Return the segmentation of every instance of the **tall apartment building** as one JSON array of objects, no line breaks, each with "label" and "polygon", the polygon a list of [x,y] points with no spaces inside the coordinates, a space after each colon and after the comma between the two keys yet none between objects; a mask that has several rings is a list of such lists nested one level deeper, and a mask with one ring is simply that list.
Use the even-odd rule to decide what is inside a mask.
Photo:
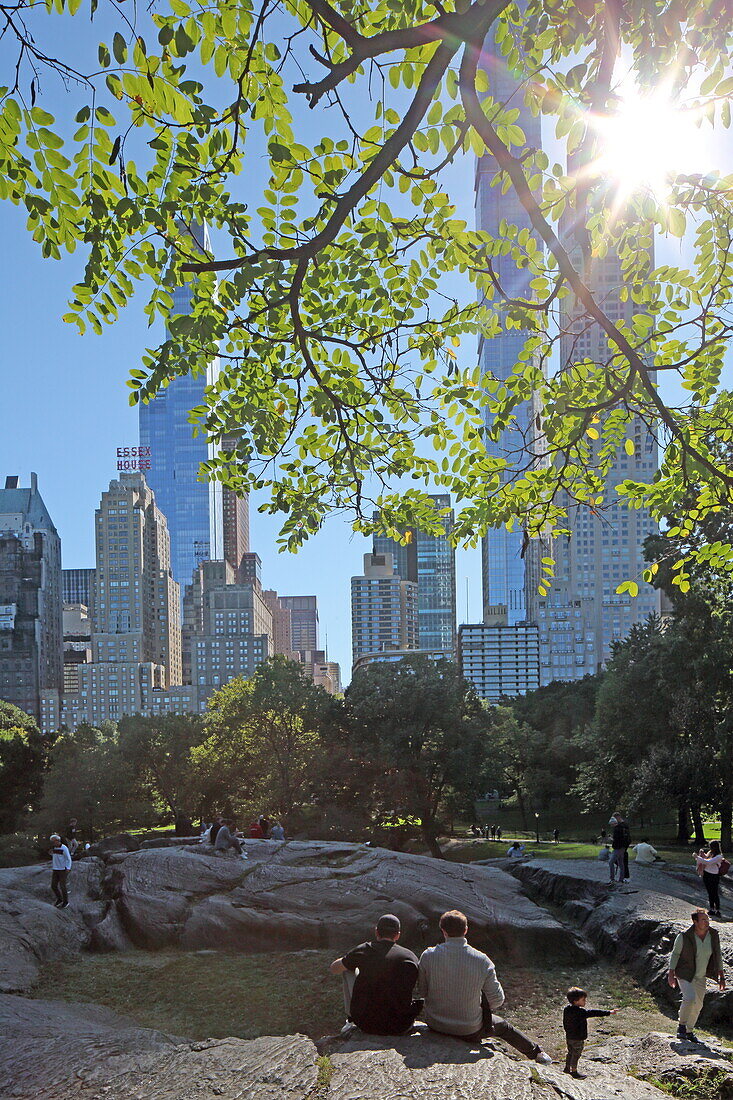
[{"label": "tall apartment building", "polygon": [[303,661],[305,652],[319,649],[319,616],[316,596],[279,596],[280,600],[283,606],[289,609],[291,613],[291,634],[293,651],[300,653]]},{"label": "tall apartment building", "polygon": [[30,488],[20,487],[18,476],[8,476],[0,493],[0,699],[13,704],[37,718],[41,718],[41,700],[43,692],[50,692],[58,698],[63,686],[61,561],[60,539],[38,489],[36,474],[32,474]]},{"label": "tall apartment building", "polygon": [[77,693],[80,689],[78,666],[92,661],[92,640],[93,624],[87,607],[82,603],[63,603],[63,695]]},{"label": "tall apartment building", "polygon": [[72,729],[84,721],[95,725],[133,713],[189,712],[197,709],[196,693],[182,685],[182,669],[179,590],[171,574],[170,544],[166,521],[142,473],[122,473],[103,494],[95,516],[96,564],[94,602],[94,628],[91,638],[92,661],[77,665],[78,692],[65,694],[59,716],[55,714],[50,700],[44,717],[45,728],[56,728],[53,723],[60,721]]},{"label": "tall apartment building", "polygon": [[264,590],[262,594],[271,614],[272,620],[273,650],[274,654],[280,654],[294,660],[299,660],[299,653],[294,651],[292,640],[292,612],[275,590]]},{"label": "tall apartment building", "polygon": [[492,611],[485,622],[478,624],[461,624],[458,631],[458,663],[464,678],[472,683],[478,695],[489,702],[496,703],[503,698],[511,698],[539,688],[539,630],[538,625],[526,622],[509,625],[506,608],[501,606]]},{"label": "tall apartment building", "polygon": [[201,710],[209,697],[220,687],[236,677],[250,678],[256,669],[273,651],[272,614],[264,597],[259,579],[238,583],[234,569],[227,561],[202,562],[184,600],[191,683],[197,694],[198,705]]},{"label": "tall apartment building", "polygon": [[436,494],[431,497],[437,510],[446,511],[443,520],[444,534],[436,537],[413,528],[409,529],[409,540],[405,545],[387,536],[375,535],[373,541],[373,553],[377,555],[392,554],[396,574],[402,579],[416,584],[418,591],[418,646],[422,649],[436,651],[441,650],[451,657],[455,647],[456,600],[455,550],[449,541],[454,521],[450,495]]},{"label": "tall apartment building", "polygon": [[418,587],[415,582],[402,579],[395,571],[392,553],[364,554],[364,575],[351,577],[352,653],[354,664],[361,658],[369,654],[380,654],[392,651],[414,650],[418,648]]},{"label": "tall apartment building", "polygon": [[142,473],[122,473],[103,494],[95,516],[96,572],[94,604],[93,662],[117,661],[150,662],[163,668],[163,687],[182,683],[179,590],[171,572],[170,540],[166,520]]},{"label": "tall apartment building", "polygon": [[[628,455],[623,444],[619,447],[607,484],[603,502],[596,514],[567,500],[571,537],[561,536],[548,543],[538,539],[529,552],[534,558],[549,553],[555,558],[555,577],[546,598],[537,594],[536,585],[527,586],[531,617],[540,626],[540,669],[542,685],[554,679],[573,680],[598,671],[609,658],[613,642],[625,638],[633,625],[660,611],[660,593],[640,579],[645,565],[644,540],[659,529],[647,509],[631,510],[623,507],[614,487],[624,479],[650,481],[658,467],[658,448],[652,428],[637,418],[628,432],[634,444],[634,455]],[[631,295],[624,301],[621,292],[624,285],[618,256],[610,249],[604,257],[586,258],[578,242],[571,216],[561,225],[564,242],[584,280],[610,317],[630,322],[635,307]],[[582,358],[603,363],[609,355],[606,338],[599,326],[592,323],[570,304],[562,323],[565,333],[560,346],[561,366]],[[638,597],[615,593],[617,587],[627,578],[639,583]]]},{"label": "tall apartment building", "polygon": [[63,568],[62,573],[62,598],[64,604],[81,604],[93,612],[93,602],[95,578],[95,568],[73,568],[69,569]]},{"label": "tall apartment building", "polygon": [[[521,527],[509,532],[505,528],[490,530],[482,540],[482,575],[484,620],[495,605],[506,605],[509,625],[526,619],[524,565],[521,555],[523,535]],[[478,160],[475,179],[476,226],[498,240],[501,236],[501,222],[505,221],[521,230],[532,231],[530,219],[513,190],[505,191],[494,183],[498,174],[496,159],[487,155]],[[516,124],[523,129],[528,147],[541,148],[540,117],[533,115],[524,102],[524,94],[497,47],[492,32],[486,39],[484,66],[488,75],[490,96],[497,102],[519,110]],[[515,328],[505,328],[498,336],[479,339],[479,359],[483,377],[504,380],[511,374],[520,357],[528,334]],[[498,440],[487,439],[487,451],[491,455],[508,459],[510,467],[504,478],[510,480],[513,466],[520,464],[522,450],[530,430],[530,403],[526,402],[517,409],[515,426],[503,430]],[[517,267],[511,255],[492,256],[494,271],[500,284],[510,297],[530,297],[528,271]],[[495,298],[492,304],[503,324],[505,315],[499,299]],[[487,430],[491,427],[487,409]]]}]

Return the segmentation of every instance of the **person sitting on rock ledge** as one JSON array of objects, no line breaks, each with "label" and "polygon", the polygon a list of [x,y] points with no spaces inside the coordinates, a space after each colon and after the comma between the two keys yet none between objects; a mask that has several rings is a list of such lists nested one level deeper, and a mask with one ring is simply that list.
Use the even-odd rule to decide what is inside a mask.
[{"label": "person sitting on rock ledge", "polygon": [[419,964],[418,992],[425,999],[424,1018],[431,1030],[443,1034],[455,1036],[469,1042],[479,1042],[490,1035],[500,1038],[528,1057],[542,1064],[550,1064],[553,1060],[539,1045],[501,1018],[492,1014],[504,1003],[505,995],[496,975],[494,964],[488,956],[470,946],[467,941],[468,920],[462,912],[453,910],[443,914],[439,920],[444,942],[423,952]]},{"label": "person sitting on rock ledge", "polygon": [[422,1007],[422,1001],[413,1000],[412,995],[418,976],[418,960],[413,952],[397,945],[401,932],[400,919],[392,914],[384,914],[377,922],[374,940],[356,947],[330,965],[330,973],[344,977],[344,998],[348,1021],[341,1033],[345,1038],[356,1027],[369,1034],[400,1035],[410,1031]]},{"label": "person sitting on rock ledge", "polygon": [[526,854],[524,846],[518,841],[514,841],[506,853],[508,859],[517,859],[522,858]]},{"label": "person sitting on rock ledge", "polygon": [[677,1038],[695,1043],[698,1042],[693,1030],[703,1005],[708,977],[718,981],[719,990],[724,990],[726,985],[718,932],[711,927],[707,910],[699,908],[691,914],[692,924],[686,931],[678,934],[674,942],[668,974],[668,983],[673,988],[678,985],[682,995],[678,1020]]},{"label": "person sitting on rock ledge", "polygon": [[243,850],[241,842],[239,838],[236,834],[236,828],[234,820],[223,823],[217,833],[214,848],[216,853],[220,853],[224,854],[229,848],[234,848],[237,854],[246,859],[247,855]]}]

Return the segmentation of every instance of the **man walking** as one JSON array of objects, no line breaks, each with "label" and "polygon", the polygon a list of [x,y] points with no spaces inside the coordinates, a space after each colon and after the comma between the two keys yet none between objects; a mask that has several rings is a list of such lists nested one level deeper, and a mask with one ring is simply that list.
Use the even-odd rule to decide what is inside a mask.
[{"label": "man walking", "polygon": [[393,914],[384,914],[377,922],[374,940],[359,945],[330,965],[330,973],[344,976],[344,996],[347,1015],[347,1024],[341,1034],[346,1035],[356,1026],[368,1034],[399,1035],[410,1031],[422,1007],[422,1001],[413,1000],[412,995],[418,976],[418,960],[413,952],[397,945],[401,932],[400,920]]},{"label": "man walking", "polygon": [[468,921],[462,912],[454,910],[443,914],[439,922],[444,942],[423,952],[419,965],[418,991],[425,999],[424,1018],[431,1029],[440,1033],[456,1036],[475,1043],[490,1034],[502,1039],[528,1057],[542,1064],[550,1064],[552,1060],[539,1045],[501,1018],[492,1014],[504,1003],[505,997],[491,958],[467,944]]},{"label": "man walking", "polygon": [[64,908],[69,905],[67,886],[67,878],[72,865],[72,860],[68,847],[62,843],[59,834],[52,834],[50,840],[52,845],[51,852],[52,865],[51,888],[56,898],[55,907]]},{"label": "man walking", "polygon": [[671,987],[678,986],[682,995],[678,1020],[677,1039],[685,1039],[694,1043],[698,1042],[693,1030],[703,1005],[707,978],[717,980],[720,991],[726,988],[718,931],[710,927],[708,911],[700,907],[691,914],[692,924],[686,931],[677,935],[673,947],[667,981]]}]

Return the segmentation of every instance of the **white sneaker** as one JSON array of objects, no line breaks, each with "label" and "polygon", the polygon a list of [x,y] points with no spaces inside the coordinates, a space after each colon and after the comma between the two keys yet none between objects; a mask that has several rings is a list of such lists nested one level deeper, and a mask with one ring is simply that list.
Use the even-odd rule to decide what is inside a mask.
[{"label": "white sneaker", "polygon": [[340,1036],[344,1038],[350,1037],[353,1032],[357,1029],[357,1025],[352,1022],[347,1020],[343,1026],[340,1031]]},{"label": "white sneaker", "polygon": [[550,1055],[543,1051],[539,1051],[534,1060],[538,1063],[545,1065],[552,1064],[553,1060]]},{"label": "white sneaker", "polygon": [[241,859],[246,860],[248,860],[248,855],[246,852],[242,852],[241,855]]}]

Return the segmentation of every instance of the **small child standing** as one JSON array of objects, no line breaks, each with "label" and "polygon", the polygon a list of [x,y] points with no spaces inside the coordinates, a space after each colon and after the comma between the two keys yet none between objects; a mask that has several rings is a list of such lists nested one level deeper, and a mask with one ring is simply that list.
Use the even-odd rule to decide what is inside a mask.
[{"label": "small child standing", "polygon": [[569,1074],[575,1078],[583,1079],[585,1075],[578,1073],[578,1062],[588,1035],[587,1022],[588,1017],[601,1017],[613,1014],[619,1010],[586,1009],[588,992],[578,987],[571,987],[567,992],[567,997],[569,1004],[565,1007],[563,1015],[563,1024],[566,1035],[567,1049],[567,1054],[564,1072]]}]

